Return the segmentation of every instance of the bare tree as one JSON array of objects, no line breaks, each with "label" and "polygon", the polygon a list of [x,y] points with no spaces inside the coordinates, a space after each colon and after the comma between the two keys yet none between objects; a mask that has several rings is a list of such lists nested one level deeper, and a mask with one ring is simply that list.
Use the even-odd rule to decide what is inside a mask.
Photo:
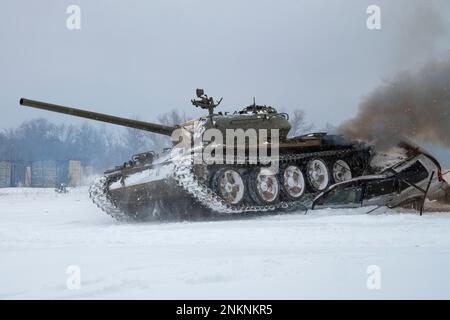
[{"label": "bare tree", "polygon": [[187,121],[186,115],[185,113],[181,114],[178,110],[173,109],[168,112],[162,114],[158,116],[158,121],[162,124],[171,126],[178,125],[182,123]]},{"label": "bare tree", "polygon": [[150,134],[142,130],[127,127],[125,130],[124,140],[125,144],[132,154],[141,152],[148,151],[148,148],[151,147],[151,141]]},{"label": "bare tree", "polygon": [[297,109],[291,114],[290,118],[291,128],[289,135],[289,137],[293,137],[308,133],[312,130],[314,126],[310,123],[307,122],[305,118],[306,118],[305,113],[303,110]]},{"label": "bare tree", "polygon": [[[169,137],[131,128],[127,128],[119,130],[108,130],[104,127],[99,127],[86,122],[80,125],[56,125],[45,119],[35,119],[25,122],[15,129],[0,131],[0,160],[16,161],[61,160],[77,159],[82,161],[83,165],[92,165],[99,171],[124,162],[128,160],[132,154],[152,150],[159,153],[164,147],[172,147]],[[186,121],[186,116],[175,110],[159,115],[158,122],[168,125],[177,125]]]},{"label": "bare tree", "polygon": [[[162,114],[158,116],[158,122],[165,125],[170,126],[175,126],[185,122],[188,120],[188,116],[184,113],[179,112],[178,110],[173,109],[168,112]],[[164,148],[171,147],[171,142],[169,137],[157,134],[152,134],[149,136],[152,142],[152,147],[156,150],[161,150]]]},{"label": "bare tree", "polygon": [[332,134],[337,134],[338,132],[338,128],[332,124],[328,122],[327,122],[324,129],[327,133]]}]

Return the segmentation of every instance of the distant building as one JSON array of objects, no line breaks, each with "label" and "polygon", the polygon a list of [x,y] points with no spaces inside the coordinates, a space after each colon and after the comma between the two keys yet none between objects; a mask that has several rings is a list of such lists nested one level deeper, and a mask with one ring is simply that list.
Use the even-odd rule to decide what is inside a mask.
[{"label": "distant building", "polygon": [[31,170],[31,166],[27,166],[26,168],[24,184],[25,187],[30,187],[31,185],[31,176],[32,178]]},{"label": "distant building", "polygon": [[[14,187],[27,187],[31,186],[31,162],[17,161],[11,163],[11,186]],[[27,174],[29,174],[28,180],[27,178]]]},{"label": "distant building", "polygon": [[[69,186],[75,187],[81,185],[83,175],[81,163],[79,160],[65,160],[61,161],[47,160],[43,160],[41,161],[11,161],[0,161],[0,188],[5,187],[42,187],[53,188],[63,183]],[[90,169],[86,170],[90,173]]]},{"label": "distant building", "polygon": [[0,161],[0,187],[10,187],[11,185],[11,163],[7,161]]},{"label": "distant building", "polygon": [[31,187],[55,187],[57,184],[57,169],[56,162],[52,160],[46,160],[42,161],[33,161],[31,168]]},{"label": "distant building", "polygon": [[82,170],[81,166],[81,162],[77,160],[69,160],[68,165],[68,176],[69,182],[68,180],[68,185],[72,187],[80,186],[81,184]]}]

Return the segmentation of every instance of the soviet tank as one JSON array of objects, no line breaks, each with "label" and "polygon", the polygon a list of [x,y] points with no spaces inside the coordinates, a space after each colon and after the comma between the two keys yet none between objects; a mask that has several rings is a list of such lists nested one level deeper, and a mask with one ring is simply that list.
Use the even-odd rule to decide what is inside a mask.
[{"label": "soviet tank", "polygon": [[190,101],[194,106],[208,110],[208,115],[173,126],[134,120],[22,98],[19,105],[42,109],[134,128],[172,137],[173,147],[158,153],[151,151],[134,155],[130,161],[106,171],[89,189],[90,197],[97,206],[116,219],[138,219],[182,217],[188,218],[194,215],[226,215],[285,211],[305,207],[317,193],[321,192],[331,184],[341,182],[363,174],[368,167],[372,153],[371,148],[359,142],[349,141],[340,136],[320,132],[292,137],[288,136],[291,127],[288,114],[279,112],[272,106],[252,104],[232,113],[214,111],[223,99],[217,101],[206,95],[202,89],[197,89],[196,97]]}]

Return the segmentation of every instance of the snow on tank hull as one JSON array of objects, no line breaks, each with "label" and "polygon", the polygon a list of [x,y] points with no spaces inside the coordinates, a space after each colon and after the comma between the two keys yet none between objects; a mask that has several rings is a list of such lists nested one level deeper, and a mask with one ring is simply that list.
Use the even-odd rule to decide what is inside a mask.
[{"label": "snow on tank hull", "polygon": [[107,171],[104,176],[97,180],[90,188],[90,196],[94,203],[106,213],[119,220],[131,218],[131,219],[142,220],[164,218],[177,218],[183,215],[187,215],[186,208],[191,203],[189,195],[182,187],[180,187],[174,177],[174,172],[175,168],[174,164],[170,159],[170,155],[166,154],[151,164],[140,164],[132,163],[130,167],[118,167],[114,170]]},{"label": "snow on tank hull", "polygon": [[[193,164],[191,154],[173,156],[170,151],[150,163],[133,163],[128,167],[120,167],[115,170],[107,171],[105,175],[92,186],[90,192],[92,200],[104,211],[119,220],[131,218],[139,220],[156,219],[187,219],[215,214],[234,214],[276,212],[308,207],[315,195],[332,183],[338,182],[339,177],[333,171],[337,164],[343,164],[348,172],[340,179],[349,179],[363,174],[369,162],[371,151],[365,146],[352,143],[338,143],[330,136],[316,134],[292,139],[280,145],[280,153],[278,161],[279,171],[277,175],[268,180],[261,179],[260,173],[262,165],[245,163],[237,165],[221,164],[217,165]],[[320,170],[328,171],[327,182],[314,186],[311,176],[318,173],[308,174],[313,163]],[[261,191],[261,185],[269,185],[277,184],[277,190],[271,194],[269,190]],[[228,176],[232,177],[234,185],[229,188],[222,180]],[[295,184],[295,175],[303,176],[301,185]],[[240,198],[233,198],[233,191],[236,186],[240,188],[236,193]],[[231,190],[227,193],[227,188]]]}]

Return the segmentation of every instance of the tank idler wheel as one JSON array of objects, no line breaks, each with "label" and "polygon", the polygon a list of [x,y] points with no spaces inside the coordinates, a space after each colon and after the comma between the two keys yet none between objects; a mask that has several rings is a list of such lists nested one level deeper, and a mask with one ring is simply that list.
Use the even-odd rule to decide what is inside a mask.
[{"label": "tank idler wheel", "polygon": [[294,165],[290,165],[284,168],[280,168],[280,176],[279,178],[282,186],[283,196],[291,200],[297,200],[302,197],[305,192],[306,185],[304,176],[301,170],[298,166]]},{"label": "tank idler wheel", "polygon": [[251,199],[258,205],[267,205],[276,203],[278,201],[280,192],[280,185],[276,174],[273,174],[267,171],[268,170],[263,168],[261,169],[257,169],[252,172],[248,181],[248,187],[250,194]]},{"label": "tank idler wheel", "polygon": [[309,187],[312,192],[316,192],[325,190],[329,186],[331,179],[330,173],[327,165],[325,161],[321,159],[317,158],[309,161],[306,166],[306,174]]},{"label": "tank idler wheel", "polygon": [[231,205],[236,205],[242,202],[244,198],[246,190],[244,180],[241,175],[237,170],[225,168],[217,171],[214,175],[212,183],[213,184],[213,188],[223,200],[227,203]]},{"label": "tank idler wheel", "polygon": [[333,178],[335,183],[343,182],[352,179],[353,175],[352,176],[352,171],[349,164],[345,161],[340,159],[336,161],[335,161],[333,165],[332,170]]}]

